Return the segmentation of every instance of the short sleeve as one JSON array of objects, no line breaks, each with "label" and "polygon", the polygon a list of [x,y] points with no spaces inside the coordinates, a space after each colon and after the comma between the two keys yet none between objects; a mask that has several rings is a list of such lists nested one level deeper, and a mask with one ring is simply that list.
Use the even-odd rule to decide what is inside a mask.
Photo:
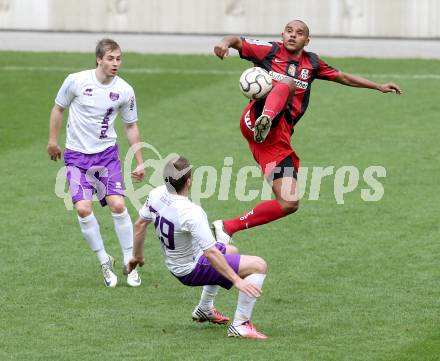
[{"label": "short sleeve", "polygon": [[257,63],[261,62],[271,51],[273,47],[272,43],[256,39],[241,38],[242,42],[242,48],[240,53],[240,57],[246,60],[253,61],[251,62]]},{"label": "short sleeve", "polygon": [[70,74],[64,81],[60,89],[59,90],[55,100],[55,103],[64,108],[65,108],[69,107],[75,96],[75,82],[72,74]]},{"label": "short sleeve", "polygon": [[139,216],[143,219],[147,221],[151,221],[153,220],[152,217],[148,204],[148,197],[145,203],[142,207],[139,212]]},{"label": "short sleeve", "polygon": [[216,242],[214,238],[210,229],[209,224],[206,213],[200,207],[196,206],[190,212],[186,212],[184,217],[186,218],[184,222],[186,227],[191,234],[193,239],[198,243],[202,250],[205,250],[215,245]]},{"label": "short sleeve", "polygon": [[339,72],[338,70],[330,66],[326,63],[323,60],[319,59],[319,65],[317,74],[316,78],[319,79],[328,80],[332,80],[336,77],[338,76]]},{"label": "short sleeve", "polygon": [[126,100],[122,106],[121,109],[121,114],[122,118],[125,123],[131,123],[136,122],[138,118],[137,115],[137,107],[135,94],[133,89],[130,86],[130,89],[127,95]]}]

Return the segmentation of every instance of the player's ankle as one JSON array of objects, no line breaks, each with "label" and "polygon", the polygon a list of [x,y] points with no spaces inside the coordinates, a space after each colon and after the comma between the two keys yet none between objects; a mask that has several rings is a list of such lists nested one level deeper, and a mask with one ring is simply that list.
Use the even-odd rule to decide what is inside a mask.
[{"label": "player's ankle", "polygon": [[264,109],[263,113],[262,111],[262,115],[263,115],[271,119],[271,120],[275,118],[276,114],[275,112],[269,109]]}]

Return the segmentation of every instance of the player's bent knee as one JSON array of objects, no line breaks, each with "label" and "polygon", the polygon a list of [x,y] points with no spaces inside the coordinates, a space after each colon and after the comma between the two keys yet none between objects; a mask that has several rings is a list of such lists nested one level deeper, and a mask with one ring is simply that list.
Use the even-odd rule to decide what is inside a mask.
[{"label": "player's bent knee", "polygon": [[291,201],[293,202],[288,202],[287,209],[288,214],[291,214],[296,212],[299,208],[299,201]]},{"label": "player's bent knee", "polygon": [[255,263],[255,273],[267,274],[267,264],[265,260],[263,258],[259,257],[254,257],[256,258]]},{"label": "player's bent knee", "polygon": [[249,268],[249,274],[256,273],[265,274],[267,271],[267,264],[264,259],[258,256],[251,256]]},{"label": "player's bent knee", "polygon": [[283,201],[281,205],[282,208],[285,214],[286,215],[294,213],[299,209],[299,201]]},{"label": "player's bent knee", "polygon": [[92,213],[92,208],[90,205],[86,204],[80,204],[76,205],[76,210],[79,217],[84,218],[88,216]]},{"label": "player's bent knee", "polygon": [[240,259],[238,274],[243,278],[255,273],[259,273],[264,274],[267,272],[267,266],[266,262],[262,258],[258,256],[254,256],[242,255]]},{"label": "player's bent knee", "polygon": [[124,202],[116,201],[118,202],[114,202],[110,205],[109,205],[112,212],[115,213],[120,214],[124,212],[126,207]]}]

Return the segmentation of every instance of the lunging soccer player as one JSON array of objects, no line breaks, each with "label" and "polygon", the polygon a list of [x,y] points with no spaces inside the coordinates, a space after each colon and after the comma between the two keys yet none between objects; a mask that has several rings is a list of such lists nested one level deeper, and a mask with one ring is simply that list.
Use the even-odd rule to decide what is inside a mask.
[{"label": "lunging soccer player", "polygon": [[[121,49],[115,41],[110,39],[103,39],[96,45],[96,68],[68,75],[58,92],[50,117],[49,140],[47,150],[52,160],[56,161],[61,158],[61,149],[58,144],[58,140],[64,109],[69,108],[66,143],[64,154],[64,161],[67,168],[66,175],[73,203],[77,212],[79,224],[83,235],[90,247],[96,254],[101,265],[105,286],[116,287],[117,277],[114,271],[114,258],[106,252],[98,223],[92,211],[92,197],[95,192],[102,206],[108,205],[112,213],[115,229],[123,255],[124,263],[123,271],[127,278],[128,285],[135,287],[140,286],[141,280],[136,269],[128,273],[127,266],[133,250],[133,225],[124,202],[123,179],[114,124],[117,114],[121,113],[128,142],[132,146],[140,142],[135,94],[132,87],[117,74],[121,64]],[[141,152],[137,149],[135,156],[137,167],[132,173],[134,180],[141,181],[144,176],[143,162]]]},{"label": "lunging soccer player", "polygon": [[316,79],[329,80],[348,86],[373,89],[385,93],[401,94],[401,88],[393,83],[379,84],[364,78],[339,71],[326,64],[315,53],[304,51],[310,40],[308,26],[301,20],[293,20],[286,25],[281,35],[282,42],[268,42],[236,36],[225,36],[214,48],[214,54],[222,60],[227,56],[230,48],[236,49],[241,57],[268,71],[272,78],[274,86],[266,98],[251,101],[241,115],[240,128],[243,135],[248,142],[250,150],[272,187],[276,199],[259,203],[251,210],[235,218],[213,221],[213,227],[217,240],[229,242],[232,235],[241,230],[268,223],[297,211],[299,206],[296,186],[297,174],[299,167],[299,158],[293,149],[291,143],[291,135],[295,126],[304,114],[308,106],[312,82]]},{"label": "lunging soccer player", "polygon": [[254,256],[239,255],[236,247],[215,241],[210,229],[206,214],[203,209],[189,200],[188,195],[192,180],[190,162],[185,158],[180,156],[166,163],[164,171],[164,179],[165,185],[157,187],[150,192],[146,202],[139,212],[139,218],[135,224],[135,234],[133,258],[129,263],[129,271],[138,265],[142,266],[144,262],[144,242],[147,226],[153,223],[160,242],[166,265],[173,276],[183,284],[189,286],[204,286],[199,303],[195,308],[192,314],[193,321],[221,324],[227,324],[230,319],[215,308],[214,301],[220,287],[229,289],[234,285],[239,291],[238,302],[233,322],[229,325],[227,333],[229,337],[264,339],[268,337],[257,330],[250,321],[253,309],[257,299],[261,294],[261,289],[266,276],[267,266],[262,258]]}]

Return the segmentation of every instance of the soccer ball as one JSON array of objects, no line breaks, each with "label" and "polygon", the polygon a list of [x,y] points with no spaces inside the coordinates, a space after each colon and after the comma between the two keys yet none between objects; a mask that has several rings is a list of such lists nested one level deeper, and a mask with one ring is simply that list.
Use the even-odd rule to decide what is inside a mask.
[{"label": "soccer ball", "polygon": [[240,78],[239,84],[241,92],[249,99],[262,99],[269,93],[272,88],[272,79],[267,71],[259,67],[255,67],[247,69],[243,72]]}]

